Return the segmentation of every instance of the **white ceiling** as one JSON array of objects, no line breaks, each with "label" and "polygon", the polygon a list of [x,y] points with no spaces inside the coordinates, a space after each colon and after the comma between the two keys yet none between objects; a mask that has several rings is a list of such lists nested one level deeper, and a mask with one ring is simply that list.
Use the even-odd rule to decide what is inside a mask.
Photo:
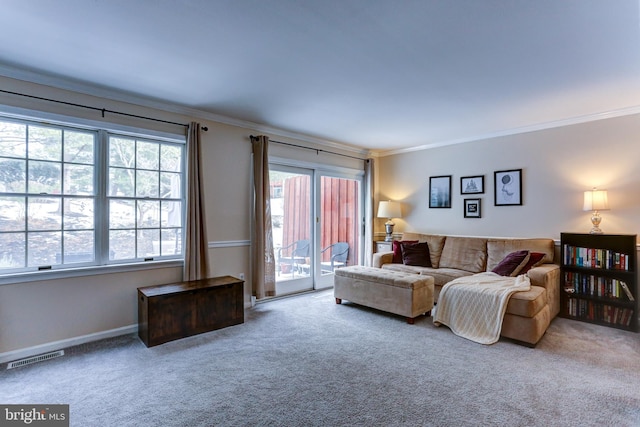
[{"label": "white ceiling", "polygon": [[26,71],[49,76],[49,81],[66,82],[152,99],[322,139],[380,151],[439,145],[640,111],[640,0],[167,0],[2,0],[0,12],[0,74],[12,77]]}]

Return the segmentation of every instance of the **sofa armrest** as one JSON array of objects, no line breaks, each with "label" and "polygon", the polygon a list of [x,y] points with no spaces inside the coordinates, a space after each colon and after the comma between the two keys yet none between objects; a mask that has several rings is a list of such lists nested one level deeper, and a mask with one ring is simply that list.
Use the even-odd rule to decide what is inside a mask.
[{"label": "sofa armrest", "polygon": [[377,268],[381,268],[384,264],[392,263],[393,259],[393,252],[378,252],[373,254],[372,266]]},{"label": "sofa armrest", "polygon": [[560,265],[548,263],[533,268],[527,272],[527,275],[530,279],[532,286],[537,286],[544,287],[547,292],[547,300],[552,318],[556,317],[560,310]]}]

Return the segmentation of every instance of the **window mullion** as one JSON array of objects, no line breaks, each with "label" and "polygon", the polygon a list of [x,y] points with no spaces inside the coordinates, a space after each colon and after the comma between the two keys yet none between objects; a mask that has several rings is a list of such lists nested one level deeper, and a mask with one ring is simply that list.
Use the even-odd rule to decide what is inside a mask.
[{"label": "window mullion", "polygon": [[100,130],[97,137],[98,141],[96,145],[96,160],[95,164],[96,170],[95,184],[96,194],[96,202],[95,229],[96,251],[96,259],[99,264],[106,264],[109,260],[108,252],[109,246],[108,232],[109,224],[109,205],[107,195],[108,176],[109,172],[108,165],[108,134],[105,130]]}]

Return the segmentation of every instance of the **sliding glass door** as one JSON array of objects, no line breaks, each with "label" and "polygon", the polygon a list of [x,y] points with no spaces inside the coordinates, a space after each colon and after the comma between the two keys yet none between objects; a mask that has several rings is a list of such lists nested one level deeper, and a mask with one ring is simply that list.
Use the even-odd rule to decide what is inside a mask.
[{"label": "sliding glass door", "polygon": [[317,224],[317,232],[319,248],[316,266],[317,277],[315,285],[316,289],[320,289],[333,286],[333,274],[335,270],[344,266],[360,264],[361,242],[362,237],[361,190],[361,178],[323,174],[318,177],[318,194],[319,220]]},{"label": "sliding glass door", "polygon": [[317,170],[270,164],[270,177],[272,226],[276,267],[276,296],[315,289],[327,288],[333,286],[333,274],[337,268],[360,263],[361,234],[361,177],[326,173]]},{"label": "sliding glass door", "polygon": [[312,258],[313,260],[312,195],[313,171],[297,168],[274,165],[270,165],[271,211],[275,261],[276,261],[276,296],[313,289]]}]

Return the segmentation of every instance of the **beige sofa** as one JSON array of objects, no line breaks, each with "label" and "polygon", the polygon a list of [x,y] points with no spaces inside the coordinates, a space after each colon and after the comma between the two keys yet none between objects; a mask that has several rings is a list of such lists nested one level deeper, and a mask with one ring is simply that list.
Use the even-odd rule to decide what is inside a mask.
[{"label": "beige sofa", "polygon": [[554,263],[555,245],[553,239],[504,239],[433,235],[413,233],[404,233],[402,240],[409,240],[427,242],[432,267],[422,267],[393,263],[393,252],[375,253],[373,259],[373,267],[403,272],[428,275],[434,278],[434,299],[436,303],[442,286],[455,278],[492,270],[510,253],[524,249],[545,254],[541,264],[526,273],[531,280],[531,291],[515,293],[509,301],[502,325],[501,336],[512,339],[529,346],[535,346],[544,334],[553,318],[560,312],[560,266]]}]

